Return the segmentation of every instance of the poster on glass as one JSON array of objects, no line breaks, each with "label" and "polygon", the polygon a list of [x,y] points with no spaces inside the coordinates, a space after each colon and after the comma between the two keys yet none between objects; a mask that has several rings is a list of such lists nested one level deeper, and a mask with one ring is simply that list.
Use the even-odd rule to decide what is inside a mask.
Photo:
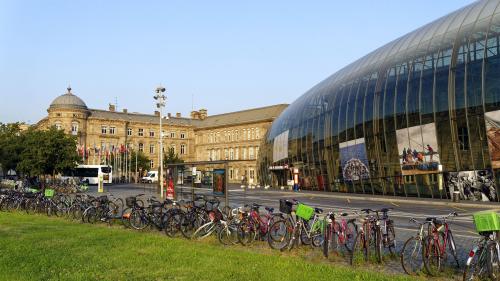
[{"label": "poster on glass", "polygon": [[437,142],[435,123],[430,123],[428,124],[401,129],[396,131],[396,135],[399,154],[399,159],[403,176],[410,175],[427,174],[439,172],[439,165],[440,161]]},{"label": "poster on glass", "polygon": [[368,162],[366,150],[365,141],[363,137],[358,139],[345,142],[339,144],[339,148],[341,163],[342,170],[344,181],[355,181],[363,179],[368,179],[370,175],[368,167]]},{"label": "poster on glass", "polygon": [[213,193],[216,195],[224,195],[225,193],[225,170],[223,169],[214,169],[213,172],[213,184],[214,182],[213,189]]},{"label": "poster on glass", "polygon": [[492,168],[496,169],[500,168],[500,110],[495,111],[487,112],[485,114],[486,132]]},{"label": "poster on glass", "polygon": [[451,198],[454,192],[459,192],[459,196],[461,200],[480,201],[497,201],[496,189],[491,170],[478,170],[474,171],[469,171],[451,172],[445,173],[445,180],[447,189]]}]

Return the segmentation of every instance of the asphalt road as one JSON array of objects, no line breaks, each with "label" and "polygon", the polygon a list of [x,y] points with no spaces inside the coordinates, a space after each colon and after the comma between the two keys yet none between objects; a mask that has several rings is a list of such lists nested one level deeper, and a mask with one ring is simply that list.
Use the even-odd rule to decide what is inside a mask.
[{"label": "asphalt road", "polygon": [[[459,260],[463,263],[466,259],[474,240],[479,238],[474,229],[472,218],[473,213],[482,210],[491,209],[500,210],[500,204],[481,207],[481,202],[465,206],[452,206],[442,205],[436,200],[422,200],[418,202],[409,201],[393,200],[387,197],[387,202],[373,201],[371,196],[358,196],[354,198],[346,198],[341,194],[322,192],[295,192],[272,190],[254,189],[248,190],[234,186],[229,188],[229,206],[235,207],[254,202],[279,210],[279,199],[296,199],[303,203],[316,207],[321,208],[326,212],[331,211],[337,212],[342,211],[349,213],[365,208],[378,209],[384,207],[391,207],[390,217],[394,220],[397,240],[397,250],[400,250],[406,240],[417,233],[417,226],[409,221],[410,217],[420,220],[433,216],[438,217],[444,216],[452,212],[457,212],[460,216],[449,219],[449,224],[454,236],[458,249]],[[151,196],[160,197],[154,186],[146,184],[113,184],[105,187],[105,192],[111,193],[115,196],[123,197],[144,193],[146,197]],[[191,196],[191,187],[177,188],[177,195],[179,200],[183,198],[189,200]],[[389,271],[402,272],[399,262],[395,261],[389,265]],[[203,194],[212,195],[212,191],[205,189],[195,189],[196,194]],[[96,193],[96,186],[91,186],[90,193]],[[223,206],[224,198],[220,198]]]}]

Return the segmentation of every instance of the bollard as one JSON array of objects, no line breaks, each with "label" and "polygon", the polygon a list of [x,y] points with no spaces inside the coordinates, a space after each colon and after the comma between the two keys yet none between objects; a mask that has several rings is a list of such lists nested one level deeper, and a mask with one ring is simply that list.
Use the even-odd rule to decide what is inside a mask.
[{"label": "bollard", "polygon": [[458,191],[454,191],[452,194],[452,201],[455,202],[459,202],[460,200],[460,192]]}]

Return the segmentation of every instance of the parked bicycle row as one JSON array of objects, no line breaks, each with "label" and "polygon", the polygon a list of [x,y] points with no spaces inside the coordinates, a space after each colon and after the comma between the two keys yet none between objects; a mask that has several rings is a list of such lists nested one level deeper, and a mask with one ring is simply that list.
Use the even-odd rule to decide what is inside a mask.
[{"label": "parked bicycle row", "polygon": [[[66,195],[58,192],[50,196],[41,192],[21,192],[9,190],[0,192],[0,211],[8,211],[17,210],[29,213],[43,213],[88,223],[104,222],[110,224],[119,222],[128,228],[139,230],[153,228],[163,232],[170,237],[184,237],[188,239],[201,239],[215,235],[222,245],[250,245],[256,241],[264,241],[274,250],[289,251],[300,246],[306,246],[320,249],[327,258],[331,255],[345,257],[350,264],[354,266],[367,262],[381,263],[387,258],[399,257],[402,267],[407,274],[413,275],[426,274],[430,276],[436,276],[445,269],[445,265],[451,264],[458,269],[461,265],[450,224],[452,218],[459,215],[455,212],[442,216],[409,219],[416,225],[416,235],[407,240],[398,254],[396,248],[397,241],[394,222],[390,217],[391,208],[372,209],[368,208],[348,212],[338,211],[325,213],[322,209],[309,206],[297,200],[279,200],[279,211],[256,203],[232,208],[228,207],[220,208],[220,202],[216,197],[206,196],[195,196],[192,201],[159,200],[153,196],[141,194],[123,199],[116,198],[111,194],[95,197],[86,194]],[[473,217],[481,239],[475,242],[464,263],[463,280],[500,280],[500,247],[497,241],[497,233],[500,229],[500,221],[496,213],[478,213]]]}]

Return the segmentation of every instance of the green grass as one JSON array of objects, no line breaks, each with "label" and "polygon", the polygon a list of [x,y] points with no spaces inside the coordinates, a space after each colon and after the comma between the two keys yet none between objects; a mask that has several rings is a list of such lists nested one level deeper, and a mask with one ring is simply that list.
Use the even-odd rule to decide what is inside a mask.
[{"label": "green grass", "polygon": [[18,213],[0,213],[0,280],[158,280],[343,280],[410,280],[405,276],[394,276],[366,271],[358,268],[354,269],[344,266],[336,266],[323,262],[311,262],[298,255],[284,254],[266,249],[250,249],[223,247],[214,241],[198,242],[181,239],[172,239],[159,232],[149,232],[141,233],[116,227],[111,228],[103,225],[90,225],[37,215],[32,216]]}]

